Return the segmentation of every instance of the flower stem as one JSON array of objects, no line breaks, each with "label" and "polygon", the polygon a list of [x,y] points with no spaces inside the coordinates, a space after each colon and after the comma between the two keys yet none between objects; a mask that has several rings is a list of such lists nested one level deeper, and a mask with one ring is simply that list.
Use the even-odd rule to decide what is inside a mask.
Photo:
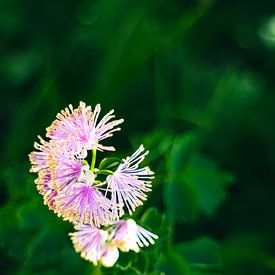
[{"label": "flower stem", "polygon": [[91,163],[90,170],[94,172],[95,165],[96,161],[96,150],[94,147],[92,150],[92,159]]}]

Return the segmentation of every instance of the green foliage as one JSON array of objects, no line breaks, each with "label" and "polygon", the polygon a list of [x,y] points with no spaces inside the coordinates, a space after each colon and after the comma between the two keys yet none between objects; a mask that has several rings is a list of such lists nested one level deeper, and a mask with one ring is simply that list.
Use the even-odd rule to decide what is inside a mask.
[{"label": "green foliage", "polygon": [[190,133],[178,138],[176,138],[173,144],[167,164],[167,177],[164,189],[164,197],[167,207],[169,215],[179,222],[191,221],[197,218],[200,213],[210,217],[225,198],[227,188],[229,183],[232,182],[232,176],[217,169],[216,165],[206,158],[200,156],[198,150],[195,149],[196,145],[196,135]]},{"label": "green foliage", "polygon": [[118,158],[111,157],[107,158],[104,158],[100,163],[98,168],[101,170],[110,169],[114,169],[120,164],[121,160]]},{"label": "green foliage", "polygon": [[220,263],[218,252],[218,246],[216,242],[208,237],[204,236],[202,236],[195,240],[187,242],[180,243],[176,245],[176,249],[189,263],[196,264],[216,264]]},{"label": "green foliage", "polygon": [[[274,108],[275,66],[274,0],[261,1],[168,0],[136,1],[115,0],[95,1],[29,1],[7,0],[0,3],[1,60],[0,69],[1,108],[0,237],[0,269],[3,274],[145,274],[153,275],[172,274],[202,275],[207,274],[271,274],[275,272],[274,254],[275,248],[274,186],[275,148]],[[70,103],[76,107],[80,99],[93,106],[100,102],[104,112],[114,108],[117,116],[125,119],[124,131],[107,140],[105,145],[114,145],[119,150],[101,161],[99,168],[113,170],[119,163],[115,156],[127,156],[142,143],[150,152],[145,161],[155,173],[152,190],[143,206],[138,208],[133,217],[140,224],[160,237],[153,246],[142,248],[140,253],[122,253],[116,265],[111,269],[96,267],[82,259],[74,250],[67,234],[73,230],[71,224],[62,221],[47,209],[33,182],[35,177],[29,173],[30,166],[27,157],[38,134],[44,135],[46,127],[54,120],[56,113]]]}]

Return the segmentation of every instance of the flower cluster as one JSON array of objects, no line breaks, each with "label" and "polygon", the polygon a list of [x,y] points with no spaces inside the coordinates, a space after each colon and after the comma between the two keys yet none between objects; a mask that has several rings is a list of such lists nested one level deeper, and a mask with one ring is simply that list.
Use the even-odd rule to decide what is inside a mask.
[{"label": "flower cluster", "polygon": [[[104,139],[111,137],[113,133],[121,129],[117,126],[122,123],[123,119],[116,120],[112,110],[99,120],[101,109],[99,103],[94,110],[81,101],[79,107],[75,109],[70,105],[59,113],[47,131],[45,140],[38,135],[39,141],[34,143],[35,150],[28,155],[32,164],[31,172],[38,173],[38,177],[35,181],[39,193],[43,196],[45,204],[59,216],[75,225],[76,232],[70,234],[74,246],[77,252],[80,252],[82,257],[96,264],[100,263],[107,267],[113,266],[119,256],[119,249],[124,252],[131,250],[138,252],[139,248],[153,243],[157,236],[137,225],[133,219],[124,220],[120,219],[128,210],[130,216],[138,206],[142,205],[147,196],[147,192],[151,191],[151,181],[155,176],[149,167],[138,168],[148,153],[142,145],[130,156],[120,161],[109,159],[103,159],[98,168],[95,167],[97,151],[115,151],[114,147],[101,144]],[[90,165],[86,159],[91,152],[92,158]]]}]

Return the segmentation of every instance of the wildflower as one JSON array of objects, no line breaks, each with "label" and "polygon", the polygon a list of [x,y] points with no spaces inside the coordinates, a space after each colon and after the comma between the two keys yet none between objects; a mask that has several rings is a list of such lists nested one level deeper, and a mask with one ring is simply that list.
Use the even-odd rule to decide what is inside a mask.
[{"label": "wildflower", "polygon": [[61,191],[56,198],[56,213],[64,218],[64,220],[68,220],[76,224],[83,224],[88,223],[93,225],[97,227],[110,223],[116,219],[112,212],[112,204],[110,200],[104,196],[101,192],[96,189],[101,187],[96,185],[90,185],[85,182],[78,182],[72,189],[67,192],[66,188],[62,193]]},{"label": "wildflower", "polygon": [[139,252],[139,247],[148,246],[155,243],[154,239],[158,239],[158,236],[152,233],[138,225],[136,223],[133,219],[129,219],[127,220],[121,220],[115,223],[114,224],[114,228],[112,240],[112,243],[116,246],[122,251],[125,252],[129,252],[127,251],[132,250],[136,252]]},{"label": "wildflower", "polygon": [[105,231],[88,225],[84,225],[75,228],[77,231],[69,234],[73,242],[76,251],[81,253],[81,257],[92,262],[96,265],[100,263],[106,267],[110,267],[114,265],[120,255],[118,249],[124,252],[128,252],[132,250],[139,253],[139,247],[148,246],[150,243],[154,245],[154,239],[158,239],[158,236],[137,225],[133,219],[119,221],[109,226]]},{"label": "wildflower", "polygon": [[76,251],[77,252],[81,253],[81,257],[82,257],[87,260],[93,262],[94,265],[97,265],[100,260],[101,262],[101,259],[104,253],[105,253],[105,254],[103,262],[109,263],[109,262],[106,257],[108,257],[106,253],[106,243],[108,237],[108,233],[106,231],[98,229],[99,228],[88,226],[90,225],[85,225],[80,228],[79,228],[77,232],[71,233],[69,234],[73,243],[74,247]]},{"label": "wildflower", "polygon": [[85,102],[80,102],[78,109],[73,109],[73,106],[71,105],[63,110],[57,115],[57,119],[53,122],[51,126],[47,128],[47,132],[46,136],[54,140],[65,140],[69,137],[73,137],[80,141],[83,146],[88,150],[95,149],[103,151],[104,150],[112,151],[115,150],[113,146],[104,146],[100,144],[102,140],[112,136],[113,132],[121,130],[120,128],[116,127],[124,121],[123,119],[115,120],[111,120],[116,117],[113,114],[114,111],[112,110],[108,113],[98,122],[99,115],[101,110],[101,108],[99,104],[96,105],[94,112],[92,112],[91,106],[86,106]]},{"label": "wildflower", "polygon": [[74,143],[69,141],[63,142],[65,141],[54,141],[56,142],[51,142],[50,147],[50,155],[48,158],[48,162],[52,177],[52,184],[55,189],[62,190],[63,188],[72,186],[76,183],[82,172],[84,165],[84,161],[83,157],[86,153]]},{"label": "wildflower", "polygon": [[[122,123],[123,119],[116,120],[112,110],[99,120],[101,109],[98,103],[94,110],[81,101],[79,105],[75,110],[72,105],[59,113],[53,123],[47,129],[47,141],[38,136],[39,142],[35,142],[34,146],[36,150],[28,155],[32,165],[30,172],[39,173],[35,183],[39,192],[43,197],[44,203],[60,217],[73,223],[78,231],[70,234],[74,246],[77,252],[80,252],[82,257],[92,262],[96,265],[99,263],[107,267],[113,266],[119,257],[119,249],[127,253],[130,249],[138,253],[140,248],[154,243],[158,236],[137,225],[133,219],[118,220],[124,213],[124,207],[131,214],[147,197],[147,192],[151,191],[151,181],[155,176],[149,167],[138,168],[148,153],[142,145],[129,157],[123,159],[115,171],[102,169],[103,165],[96,167],[96,151],[113,151],[115,147],[102,145],[101,142],[105,139],[112,136],[114,132],[119,131],[118,125]],[[92,158],[90,166],[86,159],[90,150],[92,150]],[[110,164],[107,169],[113,169],[114,165]],[[106,178],[102,175],[108,174]],[[104,226],[105,230],[100,229]]]},{"label": "wildflower", "polygon": [[[139,168],[138,167],[148,153],[148,151],[144,151],[143,145],[141,145],[132,156],[128,157],[120,164],[115,172],[107,177],[108,190],[111,192],[111,200],[114,204],[125,205],[130,214],[134,211],[137,206],[142,205],[144,200],[146,200],[147,196],[145,193],[151,191],[151,181],[154,177],[154,173],[150,169],[149,167]],[[121,216],[125,213],[122,208],[118,208],[118,215]]]}]

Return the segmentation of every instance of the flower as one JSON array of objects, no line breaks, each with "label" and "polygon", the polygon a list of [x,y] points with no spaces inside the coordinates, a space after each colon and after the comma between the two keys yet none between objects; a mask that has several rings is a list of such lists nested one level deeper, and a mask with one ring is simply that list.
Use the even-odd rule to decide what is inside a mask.
[{"label": "flower", "polygon": [[50,143],[50,155],[48,158],[48,162],[49,168],[51,172],[52,178],[52,186],[56,189],[60,190],[60,191],[64,188],[69,188],[75,184],[79,178],[82,172],[84,165],[84,159],[86,156],[86,152],[75,143],[72,141],[69,140],[65,141],[56,141]]},{"label": "flower", "polygon": [[75,109],[73,107],[71,104],[66,108],[56,115],[56,120],[54,120],[52,124],[46,129],[47,133],[45,136],[53,140],[65,140],[69,137],[74,137],[82,143],[84,144],[87,143],[91,124],[93,120],[93,115],[92,111],[91,106],[86,106],[85,102],[80,102],[79,107]]},{"label": "flower", "polygon": [[[151,181],[154,177],[154,173],[150,169],[149,167],[139,168],[138,167],[148,153],[148,151],[144,151],[143,145],[141,145],[132,156],[128,157],[120,164],[115,172],[107,177],[107,182],[108,186],[107,190],[111,192],[111,201],[115,204],[121,205],[125,205],[131,215],[137,206],[142,205],[144,200],[146,200],[147,196],[145,193],[151,191]],[[118,215],[121,216],[124,214],[123,208],[118,208]]]},{"label": "flower", "polygon": [[105,253],[103,261],[105,263],[110,264],[111,260],[109,262],[106,249],[106,242],[108,237],[108,233],[95,227],[92,227],[88,225],[83,225],[81,228],[75,228],[79,231],[73,233],[69,233],[75,249],[77,252],[81,253],[81,257],[89,261],[93,262],[94,265],[97,265],[100,260],[101,262],[102,255]]},{"label": "flower", "polygon": [[112,212],[112,205],[111,201],[107,198],[96,188],[101,186],[87,184],[87,182],[78,182],[73,188],[68,191],[66,189],[62,192],[60,192],[56,198],[56,206],[55,210],[58,216],[62,216],[64,220],[68,220],[73,223],[82,225],[88,223],[97,227],[110,223],[116,219]]},{"label": "flower", "polygon": [[[102,145],[101,142],[105,139],[112,136],[114,132],[119,131],[118,125],[122,123],[124,119],[114,120],[113,110],[107,113],[103,118],[99,119],[101,108],[98,103],[93,110],[82,101],[76,109],[71,105],[60,112],[47,130],[46,137],[50,140],[45,140],[38,136],[39,142],[34,143],[35,151],[29,154],[29,158],[32,165],[30,172],[38,173],[38,178],[34,181],[39,192],[43,197],[44,203],[60,217],[73,223],[77,231],[70,234],[74,246],[77,252],[80,252],[83,258],[92,262],[96,265],[99,263],[107,267],[113,266],[119,257],[119,250],[127,253],[130,249],[138,253],[140,248],[154,243],[158,236],[137,225],[133,219],[119,220],[124,213],[124,207],[131,214],[147,197],[147,192],[151,191],[151,181],[155,176],[149,167],[138,168],[148,153],[142,145],[129,157],[123,159],[115,171],[104,169],[104,165],[96,166],[96,159],[97,151],[113,151],[115,147]],[[92,157],[90,166],[86,159],[91,149]],[[107,168],[114,169],[113,162]]]},{"label": "flower", "polygon": [[114,230],[112,234],[112,243],[122,251],[125,252],[129,252],[127,251],[132,250],[136,252],[139,252],[139,247],[148,246],[149,246],[150,243],[153,244],[155,243],[154,239],[158,239],[158,236],[152,233],[138,225],[136,223],[133,219],[129,219],[127,220],[121,220],[115,223],[114,224]]},{"label": "flower", "polygon": [[79,141],[87,150],[95,149],[100,150],[115,151],[114,147],[110,146],[104,146],[100,143],[102,140],[112,136],[113,132],[121,130],[119,127],[116,127],[124,121],[123,119],[115,120],[111,120],[116,117],[113,115],[114,109],[109,112],[98,122],[99,115],[101,110],[100,104],[96,105],[94,112],[92,112],[91,106],[86,106],[85,102],[80,102],[79,108],[73,109],[73,105],[69,105],[69,108],[66,108],[60,112],[62,113],[57,114],[57,119],[47,128],[47,132],[46,136],[54,140],[65,140],[69,137],[73,137]]},{"label": "flower", "polygon": [[154,239],[158,239],[158,236],[137,225],[133,219],[119,221],[111,225],[105,230],[100,229],[89,225],[76,226],[77,231],[73,233],[69,233],[76,251],[81,253],[81,257],[92,262],[96,265],[100,263],[106,267],[112,267],[118,259],[119,255],[119,249],[124,252],[128,252],[132,250],[139,253],[139,247],[148,246],[150,243],[154,245]]}]

